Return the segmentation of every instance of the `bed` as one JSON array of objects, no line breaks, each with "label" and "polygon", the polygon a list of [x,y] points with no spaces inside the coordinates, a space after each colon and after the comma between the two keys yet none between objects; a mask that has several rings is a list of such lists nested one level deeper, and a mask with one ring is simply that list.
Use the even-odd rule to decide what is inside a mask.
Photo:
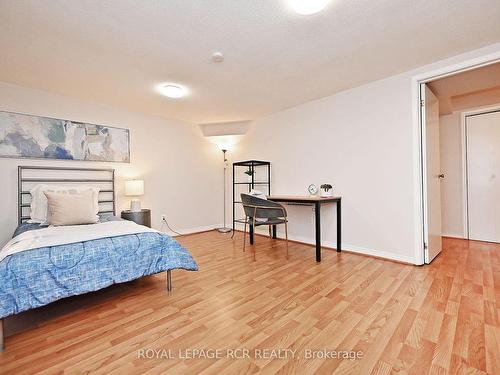
[{"label": "bed", "polygon": [[[172,291],[171,271],[177,269],[195,271],[199,268],[189,252],[170,236],[134,223],[120,219],[115,216],[115,188],[114,169],[51,168],[45,167],[22,167],[18,168],[18,226],[11,241],[0,252],[0,351],[4,348],[3,322],[4,318],[24,311],[42,306],[63,298],[95,291],[117,283],[127,282],[141,277],[167,271],[167,291]],[[42,183],[89,184],[99,184],[99,223],[77,226],[51,227],[37,223],[29,223],[30,196],[29,187]],[[95,173],[102,175],[98,178],[82,178],[82,174]],[[33,177],[33,172],[38,173],[42,172],[43,177]],[[71,177],[60,178],[63,173],[68,173]]]}]

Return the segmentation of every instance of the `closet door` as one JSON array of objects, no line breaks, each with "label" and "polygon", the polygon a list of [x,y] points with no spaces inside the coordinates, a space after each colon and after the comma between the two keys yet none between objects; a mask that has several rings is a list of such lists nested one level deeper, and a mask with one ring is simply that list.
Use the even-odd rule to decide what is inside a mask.
[{"label": "closet door", "polygon": [[467,147],[468,204],[469,239],[492,242],[500,242],[500,111],[476,115],[466,116]]}]

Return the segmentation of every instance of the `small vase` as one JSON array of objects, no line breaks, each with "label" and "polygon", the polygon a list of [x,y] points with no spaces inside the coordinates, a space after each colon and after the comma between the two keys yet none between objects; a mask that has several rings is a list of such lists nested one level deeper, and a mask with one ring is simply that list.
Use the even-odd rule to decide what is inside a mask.
[{"label": "small vase", "polygon": [[320,189],[320,196],[323,197],[331,197],[333,192],[332,190],[334,189],[330,189],[327,191],[323,189]]},{"label": "small vase", "polygon": [[251,183],[252,181],[252,175],[247,175],[248,182]]}]

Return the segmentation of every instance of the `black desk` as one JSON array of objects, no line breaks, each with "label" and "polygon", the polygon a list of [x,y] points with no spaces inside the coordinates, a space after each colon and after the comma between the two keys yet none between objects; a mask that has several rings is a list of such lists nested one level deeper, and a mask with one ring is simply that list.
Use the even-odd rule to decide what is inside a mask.
[{"label": "black desk", "polygon": [[[318,196],[284,196],[272,195],[267,198],[272,201],[286,203],[295,203],[306,204],[315,206],[315,229],[316,251],[316,261],[321,263],[321,206],[325,204],[336,203],[337,209],[337,252],[341,252],[341,197],[327,197],[323,198]],[[253,244],[253,238],[254,228],[250,227],[250,243]],[[276,226],[273,226],[273,238],[276,238]]]}]

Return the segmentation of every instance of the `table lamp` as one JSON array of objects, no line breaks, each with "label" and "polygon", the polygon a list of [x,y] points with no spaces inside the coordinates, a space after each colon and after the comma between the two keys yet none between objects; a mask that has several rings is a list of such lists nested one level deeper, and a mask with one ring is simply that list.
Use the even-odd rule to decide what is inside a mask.
[{"label": "table lamp", "polygon": [[[138,197],[144,195],[144,180],[130,180],[125,182],[125,195],[127,196]],[[141,201],[138,199],[132,199],[130,205],[130,212],[141,212]]]}]

